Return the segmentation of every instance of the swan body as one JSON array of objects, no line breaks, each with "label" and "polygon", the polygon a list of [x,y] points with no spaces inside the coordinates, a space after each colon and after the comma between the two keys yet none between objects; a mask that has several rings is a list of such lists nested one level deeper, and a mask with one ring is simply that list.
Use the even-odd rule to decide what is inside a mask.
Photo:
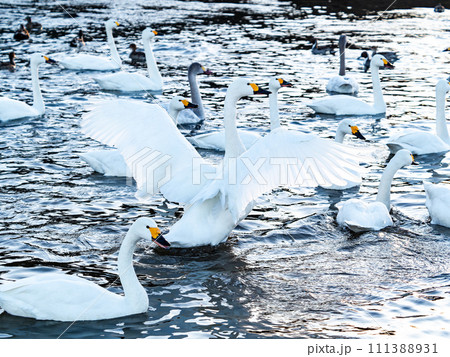
[{"label": "swan body", "polygon": [[[225,151],[225,130],[197,135],[187,138],[195,147],[205,149],[221,151]],[[292,87],[292,84],[281,78],[272,77],[269,82],[269,100],[270,114],[271,130],[273,130],[280,127],[280,124],[277,98],[278,90],[283,87]],[[260,134],[246,130],[238,130],[238,134],[243,144],[246,149],[250,148],[255,142],[261,138]]]},{"label": "swan body", "polygon": [[125,295],[117,295],[85,279],[61,273],[47,273],[41,274],[0,285],[0,306],[9,314],[41,320],[70,321],[81,321],[110,319],[135,314],[144,313],[148,310],[149,302],[146,291],[139,282],[134,271],[132,259],[136,244],[141,239],[152,241],[158,240],[166,243],[153,219],[141,217],[130,228],[120,247],[118,262],[118,271]]},{"label": "swan body", "polygon": [[[103,149],[99,150],[95,150],[80,154],[80,158],[88,164],[95,171],[108,176],[126,177],[131,176],[131,172],[128,168],[126,163],[120,151],[116,149]],[[169,105],[168,112],[174,122],[176,122],[179,114],[182,110],[195,107],[197,106],[179,96],[175,96],[171,101]],[[146,107],[147,120],[152,120],[156,117],[161,116],[166,116],[168,113],[157,104],[148,104]],[[121,100],[116,102],[111,103],[111,109],[115,109],[120,110],[127,107],[132,114],[133,112],[134,102]]]},{"label": "swan body", "polygon": [[379,68],[386,66],[393,67],[382,55],[375,55],[371,62],[371,71],[373,87],[374,104],[369,104],[355,97],[344,95],[335,95],[316,100],[306,105],[308,106],[318,113],[340,115],[374,115],[384,113],[386,112],[386,105],[383,98],[379,76]]},{"label": "swan body", "polygon": [[151,40],[156,36],[157,32],[149,29],[145,29],[142,34],[142,38],[144,45],[147,66],[149,77],[136,73],[119,72],[96,78],[95,80],[103,90],[109,90],[129,92],[150,90],[148,91],[161,91],[163,84],[162,78],[157,66],[150,44]]},{"label": "swan body", "polygon": [[45,112],[45,108],[39,84],[38,73],[38,66],[43,63],[54,63],[54,61],[41,54],[32,54],[30,60],[30,65],[32,81],[33,97],[33,105],[31,106],[23,102],[3,97],[0,98],[0,122],[1,122],[28,117],[35,117],[43,115]]},{"label": "swan body", "polygon": [[[226,149],[222,164],[216,167],[206,162],[180,132],[170,117],[161,116],[151,121],[147,121],[146,108],[149,104],[141,103],[135,107],[132,116],[124,107],[119,111],[108,102],[101,104],[83,116],[82,129],[86,134],[108,145],[115,145],[122,153],[128,166],[133,168],[133,177],[136,181],[138,189],[137,196],[142,199],[147,199],[156,193],[161,192],[167,200],[185,205],[184,215],[170,230],[166,237],[172,247],[189,247],[205,245],[216,245],[226,240],[232,230],[251,210],[257,197],[281,185],[317,185],[317,181],[338,183],[348,176],[348,170],[355,170],[355,165],[349,162],[350,153],[344,146],[313,136],[278,128],[255,143],[249,150],[245,149],[236,129],[236,104],[239,99],[245,96],[268,93],[246,79],[237,79],[228,87],[224,107],[224,114]],[[285,165],[286,170],[279,170],[286,158],[295,159],[295,165]],[[260,162],[256,173],[249,168],[250,163]],[[303,175],[305,169],[310,174],[310,165],[314,166],[316,175]],[[142,159],[142,150],[147,150],[149,161]],[[158,164],[154,164],[152,153],[157,153]],[[108,124],[108,131],[101,129]],[[135,160],[137,153],[140,160]]]},{"label": "swan body", "polygon": [[[359,139],[366,140],[359,130],[359,129],[353,121],[349,119],[344,119],[339,122],[335,137],[335,142],[342,144],[346,135],[350,135],[354,136]],[[337,185],[331,185],[324,188],[334,190],[344,190],[358,186],[360,186],[361,182],[361,176],[358,170],[354,174],[356,179],[352,180],[347,180],[346,184],[341,186]]]},{"label": "swan body", "polygon": [[115,46],[112,30],[115,26],[119,26],[119,23],[110,19],[105,24],[108,44],[111,52],[111,58],[107,58],[99,56],[86,54],[79,54],[75,56],[67,57],[58,61],[61,65],[67,69],[76,70],[106,71],[118,70],[122,67],[122,62]]},{"label": "swan body", "polygon": [[[207,69],[198,62],[193,62],[188,68],[188,79],[190,88],[191,96],[191,102],[196,104],[198,107],[190,111],[183,111],[178,115],[177,120],[177,124],[192,124],[197,123],[205,119],[203,104],[197,81],[197,75],[210,75],[213,73],[208,69]],[[163,107],[166,108],[168,104],[163,104]]]},{"label": "swan body", "polygon": [[426,194],[426,206],[428,210],[432,220],[431,221],[432,224],[436,224],[450,228],[450,188],[448,184],[433,184],[428,182],[424,182],[424,186]]},{"label": "swan body", "polygon": [[444,152],[450,150],[450,140],[445,115],[445,97],[450,89],[449,79],[447,80],[439,80],[436,86],[436,134],[431,133],[414,129],[409,129],[404,131],[389,138],[386,144],[391,152],[394,153],[401,149],[406,149],[415,155],[419,155]]},{"label": "swan body", "polygon": [[359,86],[355,79],[351,77],[345,75],[346,68],[345,67],[345,57],[346,39],[346,35],[341,35],[339,39],[339,49],[340,53],[339,57],[340,61],[340,68],[339,75],[331,78],[327,84],[326,89],[329,93],[330,92],[345,94],[355,94],[359,91]]},{"label": "swan body", "polygon": [[376,200],[373,202],[368,202],[358,199],[351,199],[337,204],[339,211],[336,219],[338,224],[345,226],[355,232],[360,232],[373,230],[376,231],[392,225],[393,223],[389,213],[390,209],[390,191],[393,178],[396,172],[401,168],[407,165],[414,164],[414,159],[409,151],[405,150],[400,150],[391,160],[385,169],[381,178]]}]

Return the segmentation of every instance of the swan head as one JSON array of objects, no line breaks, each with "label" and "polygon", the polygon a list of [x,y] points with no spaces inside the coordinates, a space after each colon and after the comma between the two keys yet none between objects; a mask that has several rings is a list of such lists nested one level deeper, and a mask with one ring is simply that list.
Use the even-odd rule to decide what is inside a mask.
[{"label": "swan head", "polygon": [[449,92],[450,90],[450,77],[446,80],[442,79],[437,82],[436,87],[436,93],[443,93],[445,94]]},{"label": "swan head", "polygon": [[228,88],[226,98],[232,97],[235,101],[243,97],[248,96],[263,94],[269,95],[271,92],[263,89],[256,84],[244,78],[238,78],[232,82]]},{"label": "swan head", "polygon": [[375,54],[377,55],[374,55],[371,61],[371,67],[374,66],[380,68],[386,68],[393,69],[394,67],[385,57],[379,54]]},{"label": "swan head", "polygon": [[134,234],[136,238],[154,242],[156,244],[165,249],[170,248],[170,243],[166,241],[156,223],[153,219],[146,217],[139,217],[133,224],[130,229]]},{"label": "swan head", "polygon": [[185,109],[189,109],[198,108],[198,105],[194,104],[190,102],[184,98],[180,96],[175,96],[170,102],[169,107],[174,110],[179,112],[180,111]]},{"label": "swan head", "polygon": [[208,75],[212,75],[213,73],[208,69],[203,66],[199,63],[197,62],[195,62],[191,64],[188,69],[188,74],[194,73],[192,74],[197,75],[201,75],[203,74]]},{"label": "swan head", "polygon": [[279,77],[272,77],[269,82],[269,90],[272,92],[277,92],[280,88],[285,87],[293,87],[293,85],[289,82],[285,81],[283,78]]},{"label": "swan head", "polygon": [[346,43],[347,42],[346,35],[345,36],[344,34],[339,37],[339,46],[340,48],[345,49]]},{"label": "swan head", "polygon": [[359,130],[358,126],[351,120],[349,119],[345,119],[341,121],[340,120],[337,131],[347,135],[352,135],[362,140],[366,140]]},{"label": "swan head", "polygon": [[55,64],[56,62],[48,57],[38,53],[35,53],[31,55],[30,60],[30,64],[33,66],[38,66],[43,63]]},{"label": "swan head", "polygon": [[110,19],[105,22],[105,26],[107,30],[111,30],[115,27],[119,26],[119,23],[116,21],[112,19]]},{"label": "swan head", "polygon": [[398,163],[399,167],[402,167],[410,165],[418,165],[410,151],[405,149],[401,149],[403,150],[399,150],[391,160],[391,162],[394,161]]},{"label": "swan head", "polygon": [[153,30],[148,28],[143,31],[142,36],[143,40],[150,40],[154,38],[157,34],[158,32],[155,30]]}]

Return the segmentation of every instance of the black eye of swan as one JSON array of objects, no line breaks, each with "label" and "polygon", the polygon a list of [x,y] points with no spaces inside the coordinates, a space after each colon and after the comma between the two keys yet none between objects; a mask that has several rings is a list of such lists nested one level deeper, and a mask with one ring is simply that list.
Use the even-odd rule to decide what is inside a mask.
[{"label": "black eye of swan", "polygon": [[149,229],[151,228],[147,225],[146,228]]}]

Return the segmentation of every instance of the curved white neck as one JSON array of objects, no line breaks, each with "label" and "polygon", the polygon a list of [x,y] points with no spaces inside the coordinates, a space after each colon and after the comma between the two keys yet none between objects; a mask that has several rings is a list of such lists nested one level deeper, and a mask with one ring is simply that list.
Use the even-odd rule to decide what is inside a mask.
[{"label": "curved white neck", "polygon": [[378,66],[374,65],[372,60],[371,67],[371,73],[373,89],[373,97],[374,101],[373,106],[377,111],[382,112],[386,112],[386,105],[384,101],[381,86],[379,75],[379,70]]},{"label": "curved white neck", "polygon": [[174,122],[176,125],[177,123],[177,119],[180,112],[180,110],[176,109],[172,106],[169,104],[168,112],[170,116]]},{"label": "curved white neck", "polygon": [[444,91],[440,91],[436,90],[436,132],[437,136],[441,138],[445,142],[450,145],[450,139],[447,126],[445,114],[445,98],[446,94]]},{"label": "curved white neck", "polygon": [[141,304],[146,301],[148,302],[148,297],[146,291],[139,282],[133,266],[133,255],[138,239],[137,240],[132,226],[123,241],[119,251],[118,262],[118,270],[121,283],[123,287],[125,297],[129,302],[129,304]]},{"label": "curved white neck", "polygon": [[345,76],[345,43],[339,43],[340,57],[340,66],[339,75],[341,76]]},{"label": "curved white neck", "polygon": [[33,101],[33,108],[35,108],[41,115],[45,113],[45,106],[39,84],[38,71],[38,65],[34,64],[30,65],[32,81]]},{"label": "curved white neck", "polygon": [[277,97],[278,93],[278,89],[270,89],[271,93],[269,97],[270,121],[271,131],[275,130],[281,126],[279,116],[278,102]]},{"label": "curved white neck", "polygon": [[242,154],[246,150],[238,134],[236,123],[236,103],[241,98],[233,94],[229,89],[226,96],[224,106],[224,115],[225,137],[225,151],[224,160],[225,164],[227,163],[226,159],[231,158],[235,158]]},{"label": "curved white neck", "polygon": [[151,39],[150,39],[146,41],[145,40],[143,41],[146,60],[148,73],[150,78],[158,87],[162,87],[163,81],[162,82],[162,77],[157,66],[157,65],[151,46]]},{"label": "curved white neck", "polygon": [[343,143],[345,135],[346,135],[346,133],[339,129],[339,126],[336,132],[335,138],[335,142],[339,143]]},{"label": "curved white neck", "polygon": [[205,119],[204,112],[202,101],[197,81],[197,76],[193,71],[189,71],[188,74],[188,78],[190,87],[191,95],[191,102],[198,105],[198,107],[193,109],[193,112],[201,119]]},{"label": "curved white neck", "polygon": [[383,203],[387,208],[389,212],[390,209],[390,192],[393,178],[395,174],[403,165],[395,155],[386,167],[381,178],[376,199],[376,201]]},{"label": "curved white neck", "polygon": [[111,28],[106,28],[107,40],[108,44],[110,48],[111,53],[111,57],[114,63],[118,65],[118,66],[122,66],[122,62],[118,53],[117,50]]}]

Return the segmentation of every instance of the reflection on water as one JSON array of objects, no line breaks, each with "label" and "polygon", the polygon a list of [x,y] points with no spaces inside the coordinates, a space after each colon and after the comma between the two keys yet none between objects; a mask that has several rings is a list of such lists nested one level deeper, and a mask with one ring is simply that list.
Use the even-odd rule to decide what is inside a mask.
[{"label": "reflection on water", "polygon": [[[435,14],[431,9],[395,10],[386,12],[378,22],[373,12],[353,9],[333,11],[334,0],[327,9],[302,7],[288,2],[259,1],[255,3],[155,1],[128,2],[64,1],[59,7],[49,3],[23,1],[16,4],[0,3],[0,49],[3,54],[14,48],[18,65],[16,73],[2,72],[2,95],[30,102],[32,98],[27,57],[36,50],[54,56],[72,51],[68,43],[81,27],[96,40],[87,43],[88,51],[108,54],[102,22],[112,16],[122,24],[115,33],[121,58],[127,59],[130,42],[140,43],[141,31],[148,25],[160,32],[155,43],[155,55],[165,82],[163,93],[155,97],[148,93],[119,96],[141,100],[167,102],[173,94],[189,95],[186,71],[189,64],[196,60],[211,69],[216,75],[201,80],[201,90],[208,119],[200,126],[185,126],[182,133],[200,133],[221,126],[224,92],[234,76],[246,76],[266,86],[271,75],[280,75],[296,86],[279,92],[281,122],[290,128],[332,139],[338,122],[334,117],[314,115],[305,105],[310,99],[324,97],[326,80],[337,73],[338,56],[313,56],[310,51],[313,36],[327,45],[346,32],[350,46],[347,55],[349,72],[360,84],[360,98],[371,101],[371,79],[356,59],[363,49],[394,50],[401,56],[394,70],[380,72],[388,110],[387,116],[355,118],[369,142],[348,141],[363,158],[364,182],[362,188],[339,192],[321,189],[299,188],[281,189],[260,198],[253,212],[235,229],[226,244],[212,248],[161,251],[142,244],[136,252],[136,272],[149,295],[151,307],[146,314],[99,322],[60,323],[19,318],[4,313],[0,315],[0,337],[122,338],[361,337],[389,334],[412,337],[448,336],[448,317],[441,313],[449,307],[449,229],[429,225],[422,180],[448,180],[450,154],[419,157],[420,165],[400,170],[394,180],[392,193],[394,227],[378,232],[354,234],[335,225],[336,203],[354,196],[373,197],[389,153],[382,142],[393,132],[411,126],[434,130],[434,86],[438,78],[447,78],[448,55],[441,50],[449,45],[442,30],[450,22],[450,13]],[[121,288],[116,278],[117,249],[130,224],[138,217],[152,215],[164,232],[182,215],[182,209],[156,196],[144,205],[134,198],[135,188],[123,179],[96,174],[79,159],[78,154],[102,146],[80,134],[80,115],[98,100],[116,98],[118,94],[102,92],[92,79],[100,74],[65,71],[55,66],[41,65],[40,76],[47,112],[44,118],[0,124],[0,272],[2,280],[13,280],[37,273],[61,271],[85,277],[120,294]],[[269,131],[268,102],[263,98],[251,98],[239,102],[239,125],[263,132]],[[44,25],[44,33],[32,35],[32,41],[12,42],[13,29],[29,14]],[[213,161],[221,158],[217,153],[200,151]],[[126,71],[143,71],[125,64]]]}]

